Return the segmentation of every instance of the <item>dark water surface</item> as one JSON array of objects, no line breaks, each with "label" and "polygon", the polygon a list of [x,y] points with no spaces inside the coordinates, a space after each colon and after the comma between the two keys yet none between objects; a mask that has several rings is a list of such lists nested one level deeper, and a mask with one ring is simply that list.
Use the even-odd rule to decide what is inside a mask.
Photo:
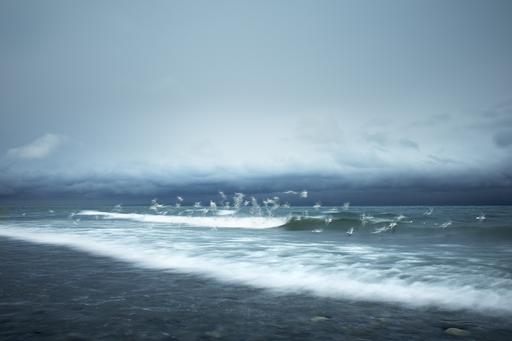
[{"label": "dark water surface", "polygon": [[309,339],[332,340],[348,339],[369,340],[424,340],[455,339],[444,332],[448,327],[457,327],[469,331],[472,340],[512,340],[512,329],[510,316],[494,317],[462,311],[445,311],[432,308],[412,309],[395,305],[316,297],[307,295],[271,293],[265,290],[201,279],[188,275],[143,269],[102,257],[97,257],[55,246],[32,244],[1,238],[0,243],[0,338],[4,340],[47,339],[77,340],[82,339],[157,339],[168,340],[221,339]]},{"label": "dark water surface", "polygon": [[3,206],[0,210],[0,339],[14,340],[37,339],[177,339],[184,340],[207,339],[254,340],[279,339],[358,340],[434,340],[445,339],[512,340],[512,207],[346,207],[292,208],[251,206],[232,209],[179,208],[138,206],[118,207],[70,202],[51,207],[33,206]]}]

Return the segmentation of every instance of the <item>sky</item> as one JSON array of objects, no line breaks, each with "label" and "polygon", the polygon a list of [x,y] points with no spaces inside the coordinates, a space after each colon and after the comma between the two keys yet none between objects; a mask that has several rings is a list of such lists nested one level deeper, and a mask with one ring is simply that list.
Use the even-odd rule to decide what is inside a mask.
[{"label": "sky", "polygon": [[190,198],[213,195],[219,190],[266,194],[308,189],[311,199],[334,203],[346,201],[365,204],[512,204],[512,2],[492,0],[294,1],[22,1],[0,0],[0,198],[77,196],[94,198],[106,196],[161,197],[188,194]]}]

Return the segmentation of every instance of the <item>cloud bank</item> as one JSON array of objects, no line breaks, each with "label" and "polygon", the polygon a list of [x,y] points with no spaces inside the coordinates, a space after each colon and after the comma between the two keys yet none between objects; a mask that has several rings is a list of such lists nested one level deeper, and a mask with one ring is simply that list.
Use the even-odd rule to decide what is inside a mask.
[{"label": "cloud bank", "polygon": [[66,2],[28,0],[30,4],[6,1],[0,3],[0,118],[0,195],[3,199],[74,196],[93,197],[200,196],[208,197],[219,190],[258,193],[310,190],[310,200],[351,201],[362,203],[510,203],[512,127],[512,47],[508,39],[512,26],[512,3],[505,1],[481,2],[449,1],[374,3],[355,1],[201,1],[155,1],[150,5],[128,0],[119,6],[113,1]]}]

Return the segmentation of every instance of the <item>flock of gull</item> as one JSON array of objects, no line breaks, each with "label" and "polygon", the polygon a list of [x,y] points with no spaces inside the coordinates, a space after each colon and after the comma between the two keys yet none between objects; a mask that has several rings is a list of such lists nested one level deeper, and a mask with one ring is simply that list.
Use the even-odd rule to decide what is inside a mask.
[{"label": "flock of gull", "polygon": [[[212,213],[219,216],[227,216],[235,214],[243,207],[248,207],[250,215],[261,216],[265,214],[272,216],[274,211],[279,208],[291,208],[290,204],[286,202],[282,204],[278,196],[269,197],[261,201],[262,205],[260,205],[255,197],[248,197],[242,193],[233,193],[232,201],[228,201],[228,197],[224,192],[219,191],[220,200],[216,201],[210,200],[208,205],[204,205],[199,201],[194,203],[191,208],[177,211],[178,215],[192,211],[204,214]],[[183,196],[177,196],[175,204],[171,206],[161,204],[155,199],[152,200],[149,209],[157,214],[167,215],[173,208],[180,209],[184,201]],[[400,222],[407,222],[412,223],[412,221],[405,221],[405,216],[401,214],[386,222],[388,224],[377,228],[371,233],[376,234],[384,232],[395,232]],[[363,226],[369,223],[377,223],[380,221],[372,216],[363,213],[360,217],[360,221]],[[282,193],[289,195],[295,195],[301,198],[308,198],[308,191],[294,191],[290,190]],[[450,220],[437,225],[444,230],[454,223]],[[302,216],[291,217],[297,221],[309,217],[307,209]],[[422,214],[425,216],[431,216],[434,212],[434,208],[429,208]],[[333,220],[332,216],[328,215],[324,220],[326,225],[332,224]],[[350,203],[346,202],[340,207],[344,211],[348,211],[350,207]],[[350,227],[345,233],[351,237],[354,233],[354,227]],[[315,210],[319,210],[322,206],[320,202],[316,202],[312,207]],[[482,212],[476,219],[481,222],[487,218]],[[336,213],[340,211],[334,207],[324,213]],[[122,210],[121,204],[115,206],[113,211],[118,212]],[[316,229],[312,232],[322,232],[322,229]]]},{"label": "flock of gull", "polygon": [[[210,200],[208,206],[203,206],[200,201],[194,203],[191,208],[186,208],[180,209],[184,201],[183,196],[177,196],[176,201],[174,205],[164,205],[153,199],[149,208],[154,214],[167,215],[171,210],[176,209],[175,214],[181,215],[194,212],[205,214],[211,213],[219,216],[228,216],[236,214],[243,207],[248,207],[250,214],[254,216],[262,216],[266,214],[271,217],[278,208],[291,208],[289,202],[281,203],[280,198],[276,196],[262,200],[260,205],[257,199],[253,196],[249,198],[243,193],[233,193],[232,202],[228,201],[228,196],[223,192],[219,190],[220,201]],[[412,223],[413,221],[403,220],[407,217],[401,214],[389,220],[384,220],[362,213],[359,219],[362,226],[386,222],[386,225],[374,229],[373,234],[378,234],[384,232],[395,232],[398,227],[399,223]],[[294,216],[289,218],[297,221],[310,218],[319,218],[319,216],[310,216],[308,210],[305,210],[302,215]],[[289,195],[296,195],[301,198],[308,198],[308,192],[305,190],[301,191],[287,191],[282,193]],[[446,229],[454,223],[450,220],[439,224],[434,224],[442,229]],[[326,226],[331,224],[334,220],[331,214],[323,217]],[[122,212],[124,207],[120,204],[114,206],[111,212]],[[429,208],[422,214],[425,216],[432,216],[434,212],[434,208]],[[339,208],[344,211],[348,211],[350,207],[350,203],[346,202]],[[321,213],[338,213],[341,211],[336,208],[331,208]],[[475,218],[482,223],[487,217],[482,213]],[[311,207],[317,212],[322,206],[319,201]],[[76,225],[80,220],[73,212],[70,216]],[[355,230],[353,226],[346,231],[347,236],[352,236]],[[322,232],[322,229],[316,229],[312,232]],[[55,212],[50,209],[49,212],[51,216]],[[21,216],[25,216],[24,212]]]}]

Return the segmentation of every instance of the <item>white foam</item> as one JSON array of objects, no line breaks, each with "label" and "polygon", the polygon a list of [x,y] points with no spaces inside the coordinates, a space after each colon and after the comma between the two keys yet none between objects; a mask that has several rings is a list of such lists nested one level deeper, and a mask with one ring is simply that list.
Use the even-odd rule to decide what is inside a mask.
[{"label": "white foam", "polygon": [[241,228],[260,229],[273,228],[285,225],[290,220],[286,217],[216,217],[180,216],[126,213],[107,212],[90,210],[85,210],[77,213],[76,215],[83,216],[89,216],[102,217],[103,219],[120,220],[127,220],[140,222],[163,223],[177,225],[199,227],[222,228]]},{"label": "white foam", "polygon": [[223,209],[221,210],[219,210],[215,212],[216,215],[221,216],[233,215],[237,212],[235,210],[231,210]]},{"label": "white foam", "polygon": [[3,228],[0,231],[1,236],[39,243],[67,246],[97,255],[106,256],[149,268],[199,274],[214,279],[287,292],[303,292],[326,297],[357,299],[369,301],[398,303],[413,306],[436,306],[452,310],[465,309],[486,312],[512,314],[512,291],[508,285],[498,287],[491,285],[484,288],[455,282],[453,278],[449,278],[445,281],[408,281],[395,276],[384,278],[376,276],[376,271],[363,269],[355,264],[336,270],[302,263],[300,254],[295,257],[295,261],[282,260],[281,262],[258,262],[254,259],[225,258],[220,255],[203,255],[180,251],[163,246],[134,243],[127,240],[107,239],[103,236],[90,236],[58,232],[52,233],[29,230],[25,231]]}]

